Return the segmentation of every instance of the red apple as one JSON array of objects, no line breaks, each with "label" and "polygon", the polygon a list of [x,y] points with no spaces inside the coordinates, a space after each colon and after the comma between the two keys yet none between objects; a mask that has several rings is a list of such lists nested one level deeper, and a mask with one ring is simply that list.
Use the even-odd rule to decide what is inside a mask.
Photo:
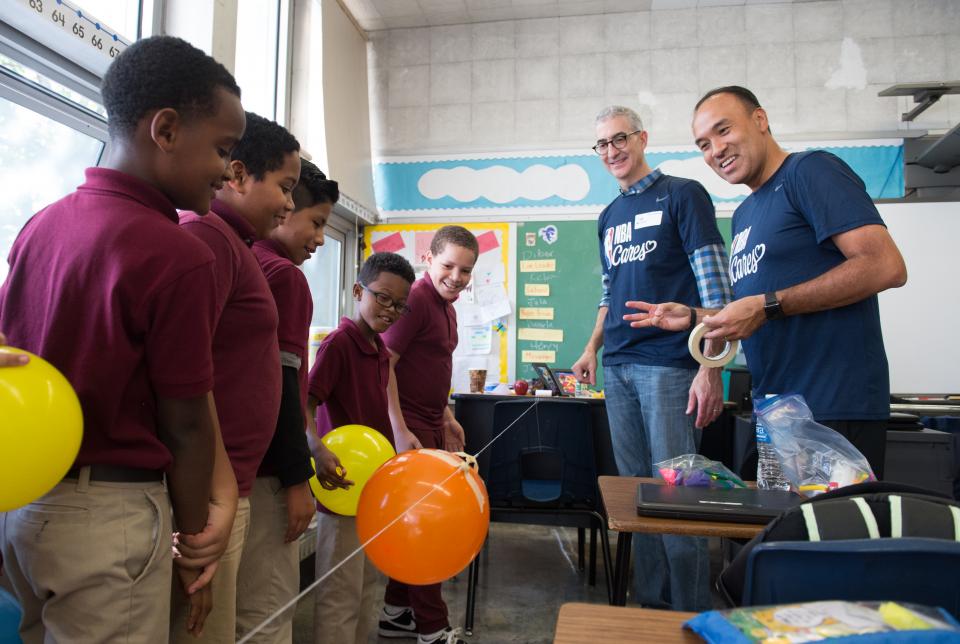
[{"label": "red apple", "polygon": [[528,391],[529,387],[527,381],[521,379],[517,381],[514,385],[514,393],[517,395],[526,395]]}]

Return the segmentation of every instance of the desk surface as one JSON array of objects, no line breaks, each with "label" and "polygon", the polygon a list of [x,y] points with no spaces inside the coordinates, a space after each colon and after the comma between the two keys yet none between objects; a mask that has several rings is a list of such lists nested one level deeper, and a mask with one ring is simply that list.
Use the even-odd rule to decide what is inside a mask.
[{"label": "desk surface", "polygon": [[603,502],[607,513],[609,528],[619,532],[629,532],[736,538],[750,539],[764,529],[765,525],[710,521],[662,518],[639,516],[636,509],[636,497],[637,485],[642,482],[651,483],[662,482],[658,479],[629,477],[599,476],[599,485]]},{"label": "desk surface", "polygon": [[562,396],[539,397],[528,395],[521,396],[517,395],[504,395],[489,393],[452,393],[451,398],[455,403],[459,400],[473,401],[474,400],[488,400],[496,402],[503,401],[526,401],[531,402],[535,401],[586,402],[592,405],[605,405],[605,398]]},{"label": "desk surface", "polygon": [[698,636],[682,628],[682,624],[697,613],[578,603],[566,603],[561,606],[558,617],[554,644],[581,644],[585,642],[654,642],[667,644],[678,643],[696,643],[702,641]]}]

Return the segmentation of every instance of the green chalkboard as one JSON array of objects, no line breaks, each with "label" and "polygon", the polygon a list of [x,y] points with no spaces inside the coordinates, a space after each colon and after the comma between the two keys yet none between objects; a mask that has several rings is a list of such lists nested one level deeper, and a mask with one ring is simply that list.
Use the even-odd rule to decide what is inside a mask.
[{"label": "green chalkboard", "polygon": [[[540,222],[523,222],[517,224],[517,315],[517,377],[530,379],[536,376],[529,363],[524,361],[524,352],[553,351],[556,357],[549,366],[568,370],[579,357],[594,327],[601,290],[601,272],[595,220],[584,221]],[[561,341],[523,340],[524,329],[562,330],[563,336]],[[532,260],[555,260],[555,270],[528,272],[523,270],[523,262]],[[520,319],[525,308],[553,308],[553,319]],[[548,296],[526,295],[528,285],[547,285],[550,291]]]},{"label": "green chalkboard", "polygon": [[[553,351],[555,358],[549,366],[560,369],[569,369],[579,357],[594,327],[601,290],[600,276],[601,269],[595,220],[582,221],[540,222],[523,222],[517,224],[517,307],[516,322],[517,326],[516,373],[518,378],[533,379],[536,375],[528,362],[524,362],[524,352]],[[524,329],[535,330],[543,329],[563,332],[562,340],[535,340],[523,339]],[[553,319],[521,319],[521,310],[528,308],[553,308]],[[555,271],[523,271],[523,261],[554,260]],[[731,235],[731,219],[718,217],[718,226],[728,249]],[[549,285],[549,296],[527,295],[527,285]],[[598,388],[602,388],[602,370],[597,370]],[[550,226],[554,228],[555,238],[548,233]]]}]

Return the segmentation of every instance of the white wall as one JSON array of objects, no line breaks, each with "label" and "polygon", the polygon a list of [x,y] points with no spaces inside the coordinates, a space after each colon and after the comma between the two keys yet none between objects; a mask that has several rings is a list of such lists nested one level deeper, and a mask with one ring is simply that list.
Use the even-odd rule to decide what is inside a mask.
[{"label": "white wall", "polygon": [[326,128],[327,155],[331,175],[340,182],[341,188],[350,196],[369,208],[376,207],[372,178],[370,127],[367,85],[366,40],[345,14],[336,0],[323,0],[323,105]]},{"label": "white wall", "polygon": [[[960,79],[960,3],[955,0],[829,0],[821,1],[646,11],[381,31],[370,33],[370,86],[374,151],[383,154],[406,154],[445,150],[541,149],[547,147],[590,146],[593,115],[605,105],[619,102],[639,109],[651,134],[651,145],[690,143],[689,115],[699,95],[721,84],[743,84],[754,90],[770,113],[774,131],[779,137],[890,131],[900,128],[899,114],[913,105],[910,98],[878,98],[876,92],[896,83]],[[943,128],[960,120],[960,95],[943,99],[915,122],[915,129]]]},{"label": "white wall", "polygon": [[960,273],[960,257],[957,252],[957,242],[960,238],[960,202],[909,204],[881,204],[878,208],[907,263],[908,281],[904,287],[881,293],[879,297],[884,338],[890,369],[891,391],[905,393],[960,393],[960,343],[957,339],[957,322],[960,318],[960,286],[956,283]]},{"label": "white wall", "polygon": [[368,209],[375,209],[371,162],[370,129],[367,88],[366,41],[335,0],[296,0],[293,7],[290,129],[313,158],[314,162],[340,184],[341,191]]}]

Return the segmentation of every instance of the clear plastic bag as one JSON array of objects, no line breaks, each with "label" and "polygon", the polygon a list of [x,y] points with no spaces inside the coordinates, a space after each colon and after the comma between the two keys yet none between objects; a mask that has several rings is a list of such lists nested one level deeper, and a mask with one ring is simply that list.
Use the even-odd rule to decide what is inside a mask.
[{"label": "clear plastic bag", "polygon": [[736,475],[720,462],[711,460],[699,454],[687,454],[659,462],[654,465],[658,475],[664,480],[667,485],[676,486],[723,488],[747,487],[745,483]]},{"label": "clear plastic bag", "polygon": [[867,460],[848,440],[837,432],[814,421],[811,412],[802,396],[794,394],[770,399],[755,411],[759,419],[763,422],[781,466],[782,473],[790,483],[792,490],[808,497],[832,489],[869,480],[876,480]]}]

